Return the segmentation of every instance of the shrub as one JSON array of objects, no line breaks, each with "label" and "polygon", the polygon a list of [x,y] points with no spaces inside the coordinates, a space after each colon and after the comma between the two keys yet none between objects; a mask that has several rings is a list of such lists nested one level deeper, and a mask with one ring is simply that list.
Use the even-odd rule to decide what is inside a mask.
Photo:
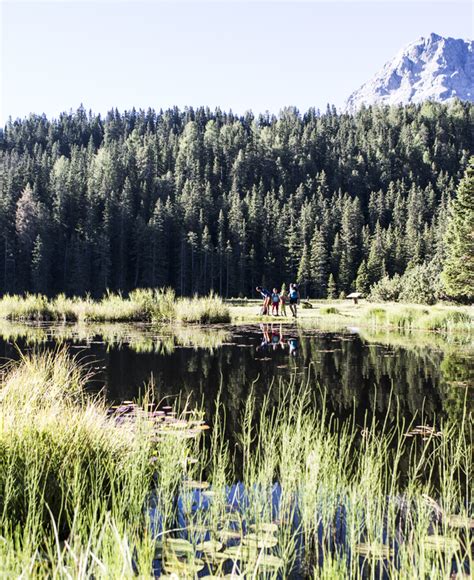
[{"label": "shrub", "polygon": [[439,295],[439,273],[433,264],[420,264],[408,269],[403,276],[401,280],[402,284],[399,299],[402,302],[428,304],[433,304],[437,302]]},{"label": "shrub", "polygon": [[377,302],[392,301],[398,301],[402,288],[401,278],[397,273],[391,278],[387,275],[372,286],[371,291],[368,297],[369,301]]},{"label": "shrub", "polygon": [[339,310],[335,307],[331,306],[332,307],[325,307],[320,309],[321,314],[329,315],[330,314],[339,314]]}]

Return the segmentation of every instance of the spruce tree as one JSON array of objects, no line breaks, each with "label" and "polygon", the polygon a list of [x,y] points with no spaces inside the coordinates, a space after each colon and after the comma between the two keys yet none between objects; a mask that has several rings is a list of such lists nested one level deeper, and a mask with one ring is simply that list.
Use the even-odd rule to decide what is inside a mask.
[{"label": "spruce tree", "polygon": [[297,278],[298,283],[302,288],[305,299],[307,296],[307,285],[311,278],[310,269],[309,251],[308,250],[307,244],[304,244],[298,269]]},{"label": "spruce tree", "polygon": [[40,234],[38,234],[35,240],[32,252],[31,263],[31,272],[33,291],[37,293],[48,294],[48,285],[49,273],[47,259],[43,242]]},{"label": "spruce tree", "polygon": [[328,257],[325,238],[320,228],[315,228],[315,230],[311,242],[310,263],[311,273],[311,278],[314,294],[316,298],[321,298],[325,296],[327,288],[328,274]]},{"label": "spruce tree", "polygon": [[470,302],[474,300],[474,157],[471,157],[469,164],[457,190],[457,194],[451,205],[446,236],[446,256],[442,276],[445,286],[448,295],[458,300]]},{"label": "spruce tree", "polygon": [[337,288],[333,274],[331,273],[329,277],[327,288],[327,298],[330,299],[336,299],[337,295]]},{"label": "spruce tree", "polygon": [[370,286],[367,266],[365,260],[363,260],[360,265],[357,272],[356,283],[356,291],[361,293],[365,295],[369,292]]}]

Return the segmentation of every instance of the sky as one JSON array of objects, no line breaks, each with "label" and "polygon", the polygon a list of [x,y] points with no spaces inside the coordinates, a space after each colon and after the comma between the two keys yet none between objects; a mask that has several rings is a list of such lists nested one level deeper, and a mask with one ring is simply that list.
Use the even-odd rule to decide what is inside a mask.
[{"label": "sky", "polygon": [[277,113],[284,106],[296,106],[302,113],[310,107],[325,109],[328,102],[339,108],[351,93],[371,77],[406,44],[435,31],[439,35],[473,39],[474,3],[469,0],[443,0],[301,1],[199,1],[119,0],[45,1],[0,0],[0,122],[34,113],[57,117],[61,111],[75,110],[82,103],[86,109],[103,114],[113,107],[120,109],[198,106],[218,107],[241,114],[247,111]]}]

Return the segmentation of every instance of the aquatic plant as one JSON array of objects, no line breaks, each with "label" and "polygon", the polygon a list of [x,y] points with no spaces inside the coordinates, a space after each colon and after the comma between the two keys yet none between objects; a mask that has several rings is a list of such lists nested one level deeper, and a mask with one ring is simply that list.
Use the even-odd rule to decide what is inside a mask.
[{"label": "aquatic plant", "polygon": [[211,292],[210,296],[204,297],[183,298],[178,301],[176,306],[177,314],[177,320],[181,322],[203,324],[225,322],[230,322],[230,316],[229,308],[223,303],[222,299]]},{"label": "aquatic plant", "polygon": [[63,351],[49,355],[23,357],[22,363],[8,367],[0,392],[0,565],[5,576],[129,577],[149,575],[152,571],[192,578],[199,570],[218,577],[231,573],[256,578],[294,575],[319,578],[406,577],[448,578],[454,571],[472,572],[473,560],[471,545],[474,519],[472,497],[473,456],[472,415],[466,405],[455,421],[406,424],[397,411],[397,399],[390,399],[394,410],[381,423],[368,415],[360,425],[353,416],[341,421],[328,414],[324,397],[315,397],[313,384],[276,383],[261,400],[252,390],[244,402],[237,448],[231,448],[226,435],[226,411],[218,397],[212,428],[205,446],[200,435],[208,429],[200,413],[176,402],[174,406],[155,406],[148,394],[138,403],[127,401],[112,408],[85,393],[83,370]]},{"label": "aquatic plant", "polygon": [[100,300],[94,300],[88,296],[84,298],[68,298],[62,294],[51,300],[42,295],[28,294],[24,296],[6,295],[0,299],[0,317],[9,320],[30,321],[109,322],[153,322],[168,323],[177,321],[195,323],[230,322],[229,309],[220,298],[213,294],[205,297],[177,298],[173,289],[138,289],[131,292],[128,297],[109,292]]}]

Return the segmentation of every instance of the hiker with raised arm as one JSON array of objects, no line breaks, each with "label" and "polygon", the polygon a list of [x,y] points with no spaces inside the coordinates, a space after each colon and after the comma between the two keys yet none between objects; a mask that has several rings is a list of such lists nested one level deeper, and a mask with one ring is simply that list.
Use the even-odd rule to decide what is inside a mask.
[{"label": "hiker with raised arm", "polygon": [[269,308],[271,300],[271,292],[266,289],[259,286],[258,287],[257,285],[256,290],[261,296],[263,300],[263,301],[260,314],[265,315],[269,314]]}]

